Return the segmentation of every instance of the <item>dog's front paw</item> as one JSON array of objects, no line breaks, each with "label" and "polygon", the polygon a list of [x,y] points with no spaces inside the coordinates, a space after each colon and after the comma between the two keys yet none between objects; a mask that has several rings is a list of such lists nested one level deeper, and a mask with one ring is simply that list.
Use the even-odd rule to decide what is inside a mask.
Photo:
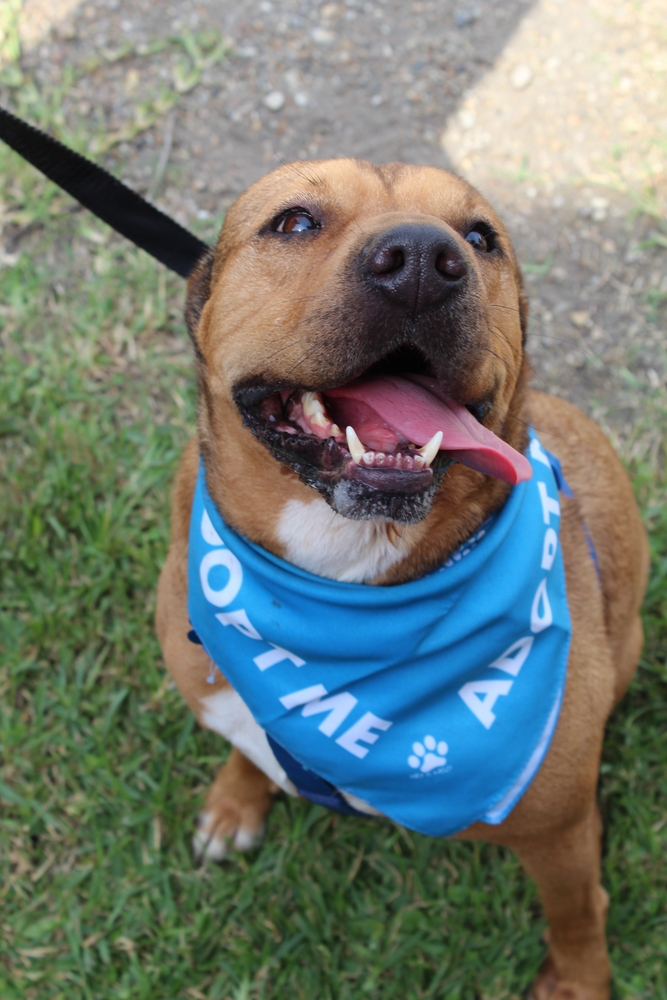
[{"label": "dog's front paw", "polygon": [[261,842],[265,828],[265,820],[271,805],[273,793],[278,790],[264,773],[259,770],[234,747],[227,762],[222,768],[208,792],[205,806],[198,819],[197,828],[192,841],[194,854],[197,861],[207,859],[218,863],[235,850],[247,851]]},{"label": "dog's front paw", "polygon": [[566,981],[559,977],[552,960],[549,956],[544,963],[540,972],[528,995],[527,1000],[609,1000],[610,992],[608,983],[603,983],[596,985]]},{"label": "dog's front paw", "polygon": [[194,857],[199,862],[205,860],[220,862],[235,850],[240,851],[247,851],[258,845],[264,837],[265,824],[238,804],[230,801],[215,813],[206,809],[201,812],[197,821],[197,829],[192,839]]}]

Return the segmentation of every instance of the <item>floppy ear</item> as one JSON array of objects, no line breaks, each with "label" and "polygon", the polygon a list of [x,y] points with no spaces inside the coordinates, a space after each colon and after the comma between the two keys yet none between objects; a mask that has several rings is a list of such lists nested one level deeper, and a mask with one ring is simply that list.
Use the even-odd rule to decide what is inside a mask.
[{"label": "floppy ear", "polygon": [[208,249],[202,256],[188,278],[187,283],[185,311],[185,318],[189,334],[193,342],[198,357],[199,351],[196,335],[203,308],[210,295],[212,269],[214,257],[213,249]]}]

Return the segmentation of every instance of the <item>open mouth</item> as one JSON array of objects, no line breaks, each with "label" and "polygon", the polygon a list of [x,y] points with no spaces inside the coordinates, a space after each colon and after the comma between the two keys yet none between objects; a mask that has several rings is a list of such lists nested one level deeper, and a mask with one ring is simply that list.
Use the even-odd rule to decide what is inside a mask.
[{"label": "open mouth", "polygon": [[303,480],[319,489],[344,481],[387,494],[416,494],[425,492],[455,460],[476,470],[514,484],[531,477],[530,462],[482,424],[467,407],[449,398],[426,358],[413,348],[400,348],[365,371],[360,377],[338,386],[319,389],[255,386],[237,390],[237,403],[246,424],[280,460],[294,468]]}]

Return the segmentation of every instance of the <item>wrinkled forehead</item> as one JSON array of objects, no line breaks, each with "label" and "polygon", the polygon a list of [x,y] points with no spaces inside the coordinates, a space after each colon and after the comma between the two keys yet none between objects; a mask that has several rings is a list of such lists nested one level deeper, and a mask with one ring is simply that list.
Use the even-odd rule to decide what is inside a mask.
[{"label": "wrinkled forehead", "polygon": [[483,197],[461,178],[440,169],[395,163],[376,166],[368,162],[349,159],[292,162],[262,178],[241,195],[229,211],[223,230],[226,240],[243,240],[269,222],[280,212],[291,207],[299,207],[326,214],[331,222],[341,222],[367,220],[377,215],[395,212],[430,215],[443,220],[455,228],[461,228],[473,221],[486,221],[496,229],[504,227]]}]

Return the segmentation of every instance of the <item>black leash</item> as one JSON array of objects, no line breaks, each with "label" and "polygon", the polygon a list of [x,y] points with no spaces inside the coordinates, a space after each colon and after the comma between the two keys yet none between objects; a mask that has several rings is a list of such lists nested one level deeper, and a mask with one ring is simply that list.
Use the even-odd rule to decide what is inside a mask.
[{"label": "black leash", "polygon": [[0,139],[107,224],[172,270],[185,278],[189,275],[202,255],[209,249],[208,245],[141,197],[103,169],[58,141],[0,107]]}]

